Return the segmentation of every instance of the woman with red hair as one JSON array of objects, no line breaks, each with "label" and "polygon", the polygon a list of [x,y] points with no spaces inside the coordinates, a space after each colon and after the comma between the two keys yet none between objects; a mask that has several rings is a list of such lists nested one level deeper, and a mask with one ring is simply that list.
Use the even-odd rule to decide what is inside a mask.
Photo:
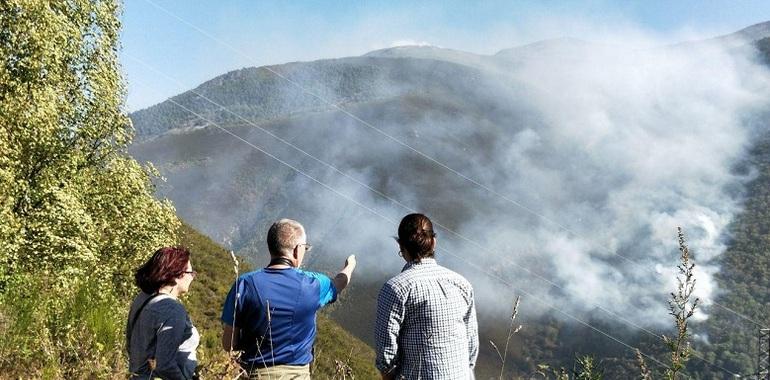
[{"label": "woman with red hair", "polygon": [[194,378],[197,363],[196,352],[199,341],[199,335],[178,297],[187,292],[196,274],[191,265],[189,251],[182,247],[166,247],[156,251],[151,258],[136,271],[135,278],[136,284],[141,290],[134,300],[129,311],[126,334],[131,379],[145,379],[184,380]]}]

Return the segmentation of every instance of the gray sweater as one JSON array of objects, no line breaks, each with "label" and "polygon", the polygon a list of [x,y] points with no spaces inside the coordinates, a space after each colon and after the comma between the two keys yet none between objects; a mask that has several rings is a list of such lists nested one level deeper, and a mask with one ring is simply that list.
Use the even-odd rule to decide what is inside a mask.
[{"label": "gray sweater", "polygon": [[[199,341],[199,336],[189,317],[183,305],[176,298],[163,294],[159,295],[148,302],[136,320],[135,326],[130,326],[138,309],[151,295],[141,292],[134,300],[130,309],[126,333],[129,355],[129,370],[133,375],[132,379],[140,379],[161,378],[165,380],[183,380],[192,379],[197,364],[196,351]],[[155,361],[155,368],[151,370],[150,361],[153,357]]]}]

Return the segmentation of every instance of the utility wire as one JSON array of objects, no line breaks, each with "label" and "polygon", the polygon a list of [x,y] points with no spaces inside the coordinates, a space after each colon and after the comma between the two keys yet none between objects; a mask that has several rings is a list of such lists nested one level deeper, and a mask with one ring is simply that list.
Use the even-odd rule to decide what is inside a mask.
[{"label": "utility wire", "polygon": [[[349,201],[386,221],[397,228],[398,223],[394,220],[364,205],[358,201],[326,184],[312,176],[306,172],[294,166],[221,126],[217,123],[203,116],[174,100],[170,97],[169,101],[173,104],[192,114],[220,130],[266,155],[325,188],[335,194]],[[637,349],[610,334],[571,314],[541,299],[522,289],[517,289],[510,283],[502,278],[467,260],[445,249],[439,250],[445,252],[466,264],[494,279],[499,281],[513,291],[518,291],[530,297],[538,303],[550,308],[575,321],[636,352]],[[667,366],[649,354],[639,351],[643,356],[665,368]]]},{"label": "utility wire", "polygon": [[[386,138],[446,170],[469,182],[495,196],[529,213],[566,232],[573,237],[583,237],[579,233],[556,221],[489,187],[441,162],[353,114],[339,105],[328,100],[303,86],[299,83],[284,75],[268,66],[260,67],[291,84],[303,92],[317,99],[331,108],[335,109]],[[193,29],[245,59],[251,62],[255,62],[255,60],[238,49],[170,11],[151,0],[144,0],[148,3],[175,19]],[[599,246],[603,250],[649,272],[658,274],[653,268],[649,268],[635,260],[603,246]],[[767,327],[751,318],[713,300],[710,300],[712,304],[732,313],[737,316],[760,327]]]}]

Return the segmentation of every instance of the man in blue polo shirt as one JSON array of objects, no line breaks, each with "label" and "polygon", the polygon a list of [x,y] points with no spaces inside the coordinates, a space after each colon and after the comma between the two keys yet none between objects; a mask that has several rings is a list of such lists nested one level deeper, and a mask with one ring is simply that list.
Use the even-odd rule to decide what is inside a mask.
[{"label": "man in blue polo shirt", "polygon": [[354,254],[348,257],[342,270],[332,279],[324,274],[297,269],[302,264],[305,253],[311,249],[303,226],[294,220],[282,219],[271,226],[266,237],[271,260],[267,268],[247,273],[239,277],[227,296],[221,316],[224,325],[222,342],[225,351],[241,350],[240,364],[248,373],[250,379],[310,379],[309,364],[313,359],[312,348],[316,333],[316,312],[323,306],[336,300],[338,294],[349,284],[356,262]]}]

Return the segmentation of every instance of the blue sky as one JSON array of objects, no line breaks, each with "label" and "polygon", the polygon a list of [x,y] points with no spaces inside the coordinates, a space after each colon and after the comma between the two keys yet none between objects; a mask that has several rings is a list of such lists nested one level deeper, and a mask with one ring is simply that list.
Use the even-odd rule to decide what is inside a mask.
[{"label": "blue sky", "polygon": [[684,0],[680,1],[547,1],[283,1],[229,0],[213,1],[191,0],[129,0],[124,3],[121,61],[128,85],[127,108],[132,111],[153,105],[223,73],[243,67],[359,55],[369,51],[398,45],[424,43],[483,54],[492,54],[499,50],[548,38],[571,37],[616,43],[655,44],[709,37],[733,32],[750,25],[770,20],[770,0],[739,1]]}]

